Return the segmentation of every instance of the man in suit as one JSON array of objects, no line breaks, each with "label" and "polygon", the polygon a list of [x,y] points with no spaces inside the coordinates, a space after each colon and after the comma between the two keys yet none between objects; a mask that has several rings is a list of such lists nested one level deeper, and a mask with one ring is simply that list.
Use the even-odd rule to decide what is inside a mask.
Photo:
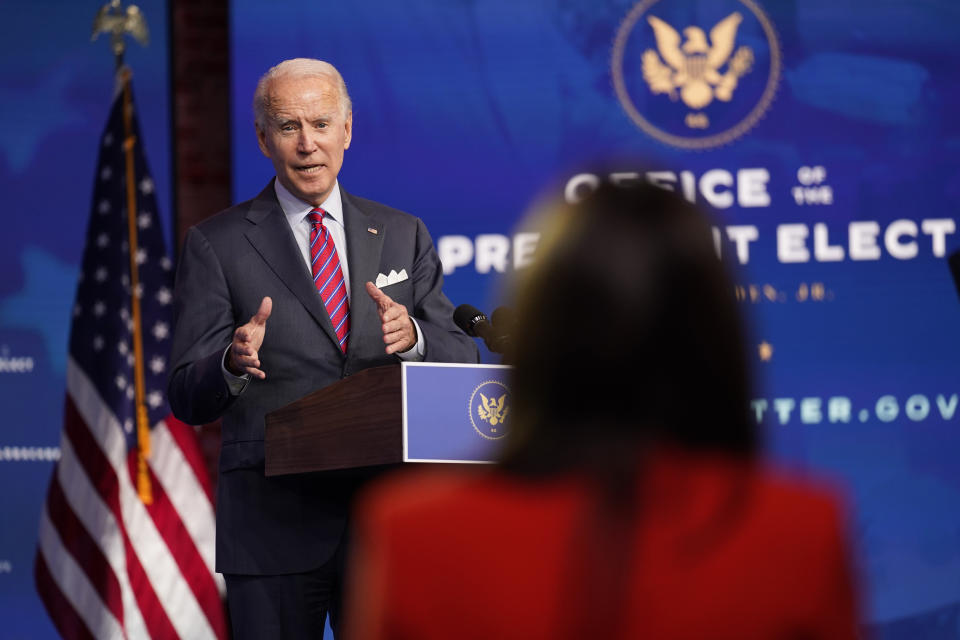
[{"label": "man in suit", "polygon": [[[327,613],[335,630],[338,624],[347,515],[358,474],[348,472],[265,478],[264,473],[264,414],[365,368],[407,360],[477,362],[476,344],[452,324],[452,305],[442,292],[442,268],[424,224],[413,216],[345,192],[336,179],[352,134],[351,103],[339,71],[325,62],[297,58],[277,65],[261,78],[254,100],[256,131],[260,149],[272,161],[277,177],[258,195],[189,229],[180,254],[175,297],[176,319],[169,396],[174,415],[194,425],[223,418],[217,505],[217,571],[225,574],[234,638],[321,638]],[[372,281],[395,270],[401,280],[378,288]]]}]

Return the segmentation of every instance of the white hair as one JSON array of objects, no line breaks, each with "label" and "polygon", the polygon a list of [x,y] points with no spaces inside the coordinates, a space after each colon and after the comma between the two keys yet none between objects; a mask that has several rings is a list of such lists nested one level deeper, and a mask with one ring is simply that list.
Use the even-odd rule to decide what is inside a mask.
[{"label": "white hair", "polygon": [[254,95],[253,106],[255,122],[262,130],[266,127],[266,120],[271,111],[270,85],[273,81],[282,77],[321,77],[333,79],[338,90],[340,103],[344,118],[352,111],[352,104],[343,78],[339,71],[330,63],[316,59],[302,58],[296,58],[283,61],[271,68],[259,79]]}]

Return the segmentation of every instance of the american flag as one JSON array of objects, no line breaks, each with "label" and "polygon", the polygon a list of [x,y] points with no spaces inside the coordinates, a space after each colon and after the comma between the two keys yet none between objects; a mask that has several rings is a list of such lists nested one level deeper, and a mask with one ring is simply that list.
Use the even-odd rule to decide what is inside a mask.
[{"label": "american flag", "polygon": [[123,92],[119,91],[101,140],[95,176],[94,196],[73,314],[68,356],[65,413],[60,459],[54,471],[41,518],[35,576],[38,591],[58,631],[66,638],[227,638],[222,577],[214,572],[214,519],[211,488],[194,430],[172,417],[165,395],[172,312],[172,261],[168,257],[135,113],[131,113],[134,139],[138,286],[141,316],[145,407],[149,418],[151,452],[147,460],[152,502],[138,495],[138,459],[135,396],[134,320],[132,309]]}]

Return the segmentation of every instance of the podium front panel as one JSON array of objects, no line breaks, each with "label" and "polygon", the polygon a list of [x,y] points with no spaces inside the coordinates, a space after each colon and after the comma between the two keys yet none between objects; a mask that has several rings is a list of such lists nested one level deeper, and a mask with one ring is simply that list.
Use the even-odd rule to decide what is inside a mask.
[{"label": "podium front panel", "polygon": [[510,367],[497,365],[477,365],[434,363],[404,363],[402,373],[403,395],[403,453],[405,462],[470,463],[488,463],[495,460],[511,422],[511,397],[507,378]]}]

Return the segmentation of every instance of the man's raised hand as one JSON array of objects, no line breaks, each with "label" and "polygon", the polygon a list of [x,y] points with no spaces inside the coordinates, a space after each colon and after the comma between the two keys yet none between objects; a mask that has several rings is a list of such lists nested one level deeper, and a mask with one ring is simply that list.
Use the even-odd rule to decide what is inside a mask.
[{"label": "man's raised hand", "polygon": [[406,351],[413,347],[417,342],[416,331],[405,306],[394,301],[372,283],[368,281],[365,286],[368,294],[376,304],[382,326],[382,330],[386,347],[386,353],[391,354]]},{"label": "man's raised hand", "polygon": [[266,376],[260,368],[259,352],[264,338],[266,322],[272,312],[272,301],[270,297],[264,297],[256,314],[246,323],[235,330],[227,361],[227,367],[230,372],[238,376],[248,374],[263,380]]}]

